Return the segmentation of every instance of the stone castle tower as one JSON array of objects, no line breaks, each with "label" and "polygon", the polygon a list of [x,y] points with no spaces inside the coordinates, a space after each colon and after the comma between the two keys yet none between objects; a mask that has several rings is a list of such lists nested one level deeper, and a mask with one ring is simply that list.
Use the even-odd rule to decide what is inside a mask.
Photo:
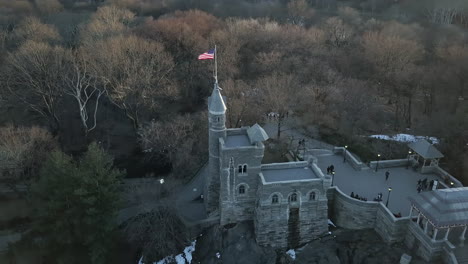
[{"label": "stone castle tower", "polygon": [[219,215],[221,225],[229,224],[247,220],[253,220],[257,242],[261,245],[270,245],[274,247],[294,246],[308,241],[328,231],[327,218],[327,200],[326,191],[329,187],[331,181],[323,175],[315,163],[306,161],[266,164],[262,164],[265,147],[263,143],[269,137],[260,125],[256,124],[250,127],[234,128],[225,128],[226,110],[225,98],[221,95],[217,81],[208,100],[209,120],[209,166],[204,188],[204,201],[207,212],[213,215]]},{"label": "stone castle tower", "polygon": [[205,205],[208,212],[213,212],[218,208],[219,204],[219,183],[220,185],[219,170],[220,166],[219,139],[223,139],[226,138],[225,116],[226,110],[226,106],[223,98],[220,93],[220,89],[217,82],[215,82],[212,94],[208,100],[208,119],[209,129],[208,133],[209,137],[209,164],[208,175],[210,176],[205,179]]}]

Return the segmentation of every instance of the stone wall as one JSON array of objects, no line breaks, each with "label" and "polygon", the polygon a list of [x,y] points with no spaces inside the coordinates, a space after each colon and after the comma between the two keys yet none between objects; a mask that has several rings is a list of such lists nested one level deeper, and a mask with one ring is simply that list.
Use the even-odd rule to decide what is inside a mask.
[{"label": "stone wall", "polygon": [[[236,148],[225,148],[224,140],[220,138],[220,184],[219,188],[220,192],[220,209],[221,225],[248,220],[253,220],[254,215],[255,205],[257,198],[258,175],[261,169],[261,163],[264,153],[264,146],[261,142],[256,145]],[[238,173],[238,165],[243,165],[247,164],[247,173]],[[229,129],[228,134],[245,132],[245,129],[236,129],[238,130]],[[245,188],[245,194],[239,194],[239,188],[242,184]],[[233,161],[233,167],[230,166],[231,161]]]},{"label": "stone wall", "polygon": [[363,163],[356,158],[350,151],[346,150],[346,153],[344,147],[334,147],[333,149],[333,153],[337,154],[338,153],[345,154],[346,156],[346,160],[353,168],[357,170],[361,170],[368,166],[365,166],[367,165]]},{"label": "stone wall", "polygon": [[335,186],[329,189],[330,195],[334,196],[332,200],[334,205],[330,206],[334,209],[331,218],[335,225],[345,228],[352,229],[365,229],[374,227],[377,215],[378,206],[378,202],[368,201],[367,202],[358,200],[350,197],[345,194]]},{"label": "stone wall", "polygon": [[349,229],[362,229],[373,228],[382,238],[386,243],[402,242],[407,231],[409,221],[409,217],[395,218],[391,212],[382,203],[371,201],[361,201],[350,197],[339,190],[336,186],[329,189],[328,190],[327,194],[331,220],[338,226]]},{"label": "stone wall", "polygon": [[378,169],[388,168],[393,167],[403,167],[407,165],[408,163],[408,159],[396,159],[392,160],[385,160],[375,161],[371,161],[369,165],[370,168],[375,169],[378,162]]},{"label": "stone wall", "polygon": [[385,242],[389,243],[398,242],[403,242],[405,235],[408,230],[408,226],[410,219],[409,217],[405,217],[397,218],[381,203],[380,203],[377,210],[376,223],[374,227],[375,231],[380,235]]},{"label": "stone wall", "polygon": [[[259,200],[256,207],[255,214],[255,231],[258,244],[264,246],[271,246],[279,248],[286,248],[288,245],[288,221],[290,208],[299,208],[299,243],[306,243],[328,231],[327,215],[328,211],[326,193],[324,188],[322,179],[315,179],[308,182],[297,182],[261,185],[260,184],[257,194]],[[298,198],[296,203],[289,202],[287,197],[294,192],[297,194]],[[309,195],[312,191],[316,193],[316,200],[309,200]],[[278,203],[272,204],[272,195],[278,195]]]},{"label": "stone wall", "polygon": [[410,221],[408,225],[408,232],[406,232],[405,241],[406,246],[411,249],[415,250],[417,255],[424,259],[426,261],[433,261],[442,257],[443,253],[444,241],[438,241],[434,242],[426,235],[425,235],[423,230],[416,225],[416,223]]}]

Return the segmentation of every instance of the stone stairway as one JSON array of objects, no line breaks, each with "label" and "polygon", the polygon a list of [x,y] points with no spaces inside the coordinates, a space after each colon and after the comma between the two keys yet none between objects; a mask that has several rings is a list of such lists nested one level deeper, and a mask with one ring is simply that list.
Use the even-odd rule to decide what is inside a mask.
[{"label": "stone stairway", "polygon": [[291,248],[295,248],[299,245],[300,239],[299,217],[299,209],[297,208],[290,208],[288,223],[288,247]]},{"label": "stone stairway", "polygon": [[456,248],[454,253],[458,262],[458,264],[468,264],[468,247],[466,246],[462,247],[458,247]]}]

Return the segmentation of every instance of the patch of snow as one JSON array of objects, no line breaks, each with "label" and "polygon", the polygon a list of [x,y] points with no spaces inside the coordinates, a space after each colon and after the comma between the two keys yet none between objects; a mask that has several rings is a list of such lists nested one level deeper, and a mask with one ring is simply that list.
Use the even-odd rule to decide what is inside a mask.
[{"label": "patch of snow", "polygon": [[332,219],[328,219],[328,225],[333,225],[331,226],[336,227],[336,225],[330,220]]},{"label": "patch of snow", "polygon": [[186,264],[185,259],[182,254],[180,254],[176,256],[175,259],[176,263],[179,264]]},{"label": "patch of snow", "polygon": [[[161,260],[157,262],[154,263],[156,264],[166,264],[173,263],[174,261],[174,257],[171,255],[172,256],[168,256]],[[142,264],[144,264],[143,262]]]},{"label": "patch of snow", "polygon": [[290,256],[292,260],[295,260],[296,258],[296,253],[294,249],[291,249],[287,251],[286,254]]},{"label": "patch of snow", "polygon": [[217,251],[216,256],[218,259],[221,257],[221,254],[218,252]]},{"label": "patch of snow", "polygon": [[368,137],[378,139],[391,141],[404,142],[415,142],[421,139],[425,139],[432,143],[433,144],[439,144],[439,139],[435,137],[423,136],[417,136],[409,134],[397,134],[392,136],[386,135],[371,135]]},{"label": "patch of snow", "polygon": [[[195,251],[196,241],[195,239],[191,244],[191,245],[186,247],[183,251],[183,253],[179,254],[174,257],[173,255],[167,256],[164,258],[158,261],[153,263],[154,264],[167,264],[174,263],[174,261],[178,264],[187,264],[185,263],[191,264],[193,258],[191,254]],[[144,264],[143,259],[143,255],[139,260],[138,264]]]},{"label": "patch of snow", "polygon": [[186,247],[184,250],[185,258],[189,264],[191,264],[192,258],[192,252],[196,251],[195,250],[196,242],[196,240],[192,242],[191,241],[191,245]]}]

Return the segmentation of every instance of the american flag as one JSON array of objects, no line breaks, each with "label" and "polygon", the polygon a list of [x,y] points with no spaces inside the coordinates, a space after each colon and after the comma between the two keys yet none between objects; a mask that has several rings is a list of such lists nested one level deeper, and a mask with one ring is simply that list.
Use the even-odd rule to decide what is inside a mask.
[{"label": "american flag", "polygon": [[211,49],[213,50],[209,50],[209,51],[202,54],[198,56],[198,60],[214,59],[215,49]]}]

